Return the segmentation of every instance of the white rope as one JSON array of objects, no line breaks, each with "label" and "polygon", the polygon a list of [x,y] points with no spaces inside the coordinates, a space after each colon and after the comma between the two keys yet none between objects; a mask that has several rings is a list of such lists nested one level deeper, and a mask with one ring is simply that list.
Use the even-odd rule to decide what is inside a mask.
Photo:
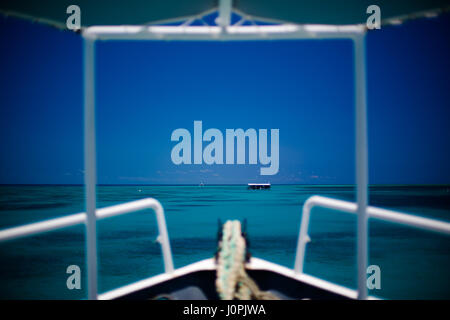
[{"label": "white rope", "polygon": [[241,225],[239,221],[235,220],[226,222],[223,227],[223,235],[219,245],[218,263],[217,268],[216,288],[220,298],[224,300],[228,300],[237,299],[241,300],[258,299],[279,299],[271,293],[260,291],[257,285],[248,275],[245,270],[246,242],[241,232]]}]

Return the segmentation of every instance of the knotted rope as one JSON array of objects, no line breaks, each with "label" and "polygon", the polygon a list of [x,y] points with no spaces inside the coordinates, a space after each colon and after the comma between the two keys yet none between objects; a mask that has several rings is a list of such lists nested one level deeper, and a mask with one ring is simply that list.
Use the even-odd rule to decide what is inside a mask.
[{"label": "knotted rope", "polygon": [[245,270],[246,242],[242,235],[240,222],[236,220],[234,221],[228,221],[224,224],[222,232],[222,238],[219,244],[219,249],[217,263],[217,267],[216,288],[219,295],[222,300],[230,300],[234,299],[245,300],[253,299],[262,300],[273,300],[279,298],[268,292],[261,291],[258,286],[248,275]]}]

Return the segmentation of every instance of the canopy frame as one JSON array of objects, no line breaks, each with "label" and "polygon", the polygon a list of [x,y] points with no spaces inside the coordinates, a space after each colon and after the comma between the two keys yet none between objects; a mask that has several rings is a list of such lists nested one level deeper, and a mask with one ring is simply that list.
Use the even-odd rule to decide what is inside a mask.
[{"label": "canopy frame", "polygon": [[351,39],[354,45],[355,121],[355,137],[356,180],[358,213],[357,243],[358,289],[358,299],[367,299],[366,275],[367,263],[368,221],[367,217],[368,195],[368,165],[367,124],[365,39],[367,29],[362,25],[337,26],[325,25],[299,25],[291,24],[256,26],[235,26],[229,25],[229,8],[225,8],[226,14],[219,13],[219,17],[227,17],[224,22],[220,19],[220,26],[192,26],[188,25],[174,26],[95,26],[86,28],[82,33],[84,41],[84,87],[85,159],[86,209],[88,217],[87,221],[88,299],[97,299],[97,268],[96,261],[97,253],[95,212],[96,208],[96,168],[95,121],[95,46],[96,40],[155,40],[195,41],[246,40],[254,41],[265,40],[339,39]]}]

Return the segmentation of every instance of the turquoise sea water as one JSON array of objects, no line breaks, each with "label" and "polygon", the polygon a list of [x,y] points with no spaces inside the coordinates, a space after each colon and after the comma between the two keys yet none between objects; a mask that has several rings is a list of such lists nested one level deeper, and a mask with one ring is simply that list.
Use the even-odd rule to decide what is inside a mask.
[{"label": "turquoise sea water", "polygon": [[[309,197],[316,194],[346,200],[355,200],[354,186],[272,186],[272,190],[249,190],[244,186],[98,186],[98,206],[102,207],[152,196],[163,204],[176,268],[215,255],[217,219],[247,219],[251,255],[293,268],[302,204]],[[0,299],[77,299],[86,297],[84,226],[78,226],[22,239],[0,243]],[[450,299],[450,237],[370,219],[370,263],[381,267],[381,290],[371,290],[370,294],[392,299]],[[159,245],[154,241],[157,233],[155,216],[149,210],[98,221],[99,291],[103,292],[163,272],[163,265]],[[312,239],[307,248],[305,269],[306,273],[352,288],[356,288],[356,248],[355,243],[356,219],[354,215],[315,208],[310,223],[310,235]],[[0,229],[83,211],[84,190],[82,186],[0,186]],[[370,188],[370,204],[443,220],[450,221],[450,186],[378,186]],[[83,280],[81,290],[68,290],[66,268],[73,264],[81,266]]]}]

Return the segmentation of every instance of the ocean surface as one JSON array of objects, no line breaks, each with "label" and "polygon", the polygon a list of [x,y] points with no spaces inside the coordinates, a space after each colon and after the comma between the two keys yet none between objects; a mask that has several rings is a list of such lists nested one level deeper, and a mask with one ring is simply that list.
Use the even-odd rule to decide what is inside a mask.
[{"label": "ocean surface", "polygon": [[[318,195],[354,201],[356,192],[353,186],[321,186],[279,185],[267,190],[249,190],[244,186],[99,186],[97,192],[98,208],[148,197],[157,198],[164,206],[175,267],[180,267],[215,255],[218,219],[247,219],[251,255],[293,268],[297,238],[300,226],[302,205],[309,196]],[[80,225],[31,237],[0,243],[0,299],[82,299],[87,297],[86,282],[84,227]],[[393,299],[450,299],[450,237],[370,219],[369,263],[381,267],[381,290],[370,290],[371,295]],[[154,241],[157,235],[156,220],[151,211],[147,210],[98,221],[99,291],[103,292],[164,272],[160,246]],[[305,261],[305,272],[350,288],[356,288],[356,215],[317,208],[311,214],[310,235],[313,241],[308,244]],[[0,186],[0,229],[84,211],[84,190],[82,186]],[[450,186],[375,186],[370,188],[370,204],[432,218],[450,221]],[[82,288],[78,290],[67,290],[66,281],[69,275],[65,271],[69,265],[79,265],[82,273]]]}]

